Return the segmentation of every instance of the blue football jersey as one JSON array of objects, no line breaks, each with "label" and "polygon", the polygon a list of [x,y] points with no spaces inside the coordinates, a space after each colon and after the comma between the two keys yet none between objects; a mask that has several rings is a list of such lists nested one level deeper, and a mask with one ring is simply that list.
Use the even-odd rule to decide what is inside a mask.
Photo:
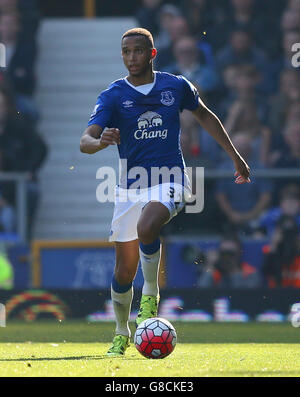
[{"label": "blue football jersey", "polygon": [[[151,167],[178,167],[184,172],[185,165],[180,144],[180,113],[183,109],[194,110],[198,107],[199,97],[197,90],[186,78],[162,72],[155,72],[155,83],[150,92],[146,95],[136,90],[126,82],[125,78],[115,81],[105,90],[98,97],[95,108],[88,123],[89,127],[95,123],[103,128],[119,128],[121,141],[118,147],[119,154],[121,161],[126,158],[128,173],[132,167],[142,167],[148,171],[150,185]],[[132,180],[128,179],[122,187],[130,187]]]}]

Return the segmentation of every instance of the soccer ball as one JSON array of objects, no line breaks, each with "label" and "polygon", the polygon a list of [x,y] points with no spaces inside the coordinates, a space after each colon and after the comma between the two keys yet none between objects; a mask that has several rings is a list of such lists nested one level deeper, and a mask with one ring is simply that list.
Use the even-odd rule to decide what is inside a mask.
[{"label": "soccer ball", "polygon": [[134,337],[134,343],[137,349],[144,357],[154,359],[160,359],[164,358],[170,354],[174,349],[176,344],[177,338],[176,332],[174,328],[170,322],[162,318],[150,318],[143,321],[137,328]]}]

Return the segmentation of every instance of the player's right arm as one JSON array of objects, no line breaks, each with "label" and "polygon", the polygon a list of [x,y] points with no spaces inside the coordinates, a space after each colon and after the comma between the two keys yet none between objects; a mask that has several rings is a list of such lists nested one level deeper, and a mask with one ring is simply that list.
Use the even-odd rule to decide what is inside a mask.
[{"label": "player's right arm", "polygon": [[80,150],[82,153],[93,154],[105,148],[110,145],[120,144],[120,133],[119,129],[115,128],[108,128],[103,131],[102,127],[96,124],[94,124],[89,126],[84,132],[81,138],[80,143]]},{"label": "player's right arm", "polygon": [[80,149],[82,153],[93,154],[105,148],[110,145],[120,144],[120,131],[116,128],[104,128],[115,124],[114,114],[115,104],[114,102],[116,94],[112,86],[102,92],[97,99],[96,105],[91,115],[87,128],[82,135],[80,142]]}]

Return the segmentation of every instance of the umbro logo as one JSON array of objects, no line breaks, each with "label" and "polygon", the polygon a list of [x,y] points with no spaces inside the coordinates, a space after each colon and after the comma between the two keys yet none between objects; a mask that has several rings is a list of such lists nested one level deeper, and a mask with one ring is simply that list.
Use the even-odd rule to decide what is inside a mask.
[{"label": "umbro logo", "polygon": [[123,102],[123,106],[126,108],[132,107],[133,105],[133,101],[127,100]]},{"label": "umbro logo", "polygon": [[90,120],[96,115],[100,107],[100,104],[97,104],[94,108],[92,113],[90,117]]}]

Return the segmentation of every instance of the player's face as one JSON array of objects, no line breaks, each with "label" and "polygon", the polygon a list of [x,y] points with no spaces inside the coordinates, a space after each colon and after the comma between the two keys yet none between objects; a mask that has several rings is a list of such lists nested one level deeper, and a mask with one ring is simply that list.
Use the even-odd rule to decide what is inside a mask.
[{"label": "player's face", "polygon": [[122,55],[124,63],[129,72],[133,76],[141,76],[148,71],[152,64],[152,48],[148,45],[147,41],[144,37],[134,36],[125,37],[122,42]]}]

